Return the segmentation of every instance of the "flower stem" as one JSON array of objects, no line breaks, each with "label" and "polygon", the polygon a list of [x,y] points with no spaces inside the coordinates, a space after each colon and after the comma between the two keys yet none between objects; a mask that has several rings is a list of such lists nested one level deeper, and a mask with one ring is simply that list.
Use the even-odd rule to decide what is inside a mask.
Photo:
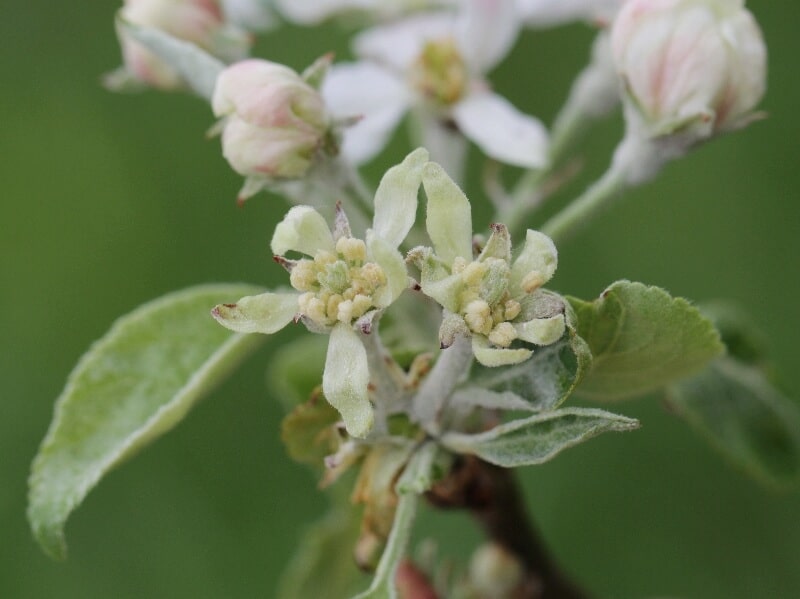
[{"label": "flower stem", "polygon": [[439,417],[455,387],[468,370],[473,358],[471,343],[469,338],[459,335],[451,346],[441,351],[439,357],[431,371],[427,376],[413,400],[413,411],[414,419],[422,425],[428,433],[435,436],[439,434]]},{"label": "flower stem", "polygon": [[612,200],[614,200],[625,187],[625,173],[621,172],[613,166],[596,182],[592,185],[580,196],[544,224],[540,230],[551,238],[557,244],[575,233],[609,206]]},{"label": "flower stem", "polygon": [[444,509],[466,509],[476,518],[489,538],[509,551],[520,561],[524,571],[524,578],[513,597],[523,599],[587,599],[589,595],[566,577],[557,566],[538,535],[529,517],[519,488],[512,471],[492,465],[473,456],[467,456],[458,461],[447,477],[437,483],[425,496],[435,506]]}]

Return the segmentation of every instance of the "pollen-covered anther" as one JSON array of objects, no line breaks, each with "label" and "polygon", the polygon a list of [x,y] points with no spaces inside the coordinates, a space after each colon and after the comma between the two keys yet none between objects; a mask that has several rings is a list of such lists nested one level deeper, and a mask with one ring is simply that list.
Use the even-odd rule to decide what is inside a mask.
[{"label": "pollen-covered anther", "polygon": [[290,275],[290,282],[291,286],[301,292],[310,291],[317,285],[317,271],[314,262],[307,260],[299,260],[292,269]]},{"label": "pollen-covered anther", "polygon": [[487,336],[489,341],[493,344],[500,347],[508,347],[517,337],[517,333],[513,325],[508,322],[502,322],[497,324]]},{"label": "pollen-covered anther", "polygon": [[466,286],[479,286],[487,271],[487,267],[484,263],[476,262],[470,262],[464,269],[462,273],[462,279]]},{"label": "pollen-covered anther", "polygon": [[512,320],[516,318],[521,312],[521,307],[520,303],[512,299],[510,299],[505,302],[504,307],[504,320]]},{"label": "pollen-covered anther", "polygon": [[366,260],[366,246],[363,240],[351,237],[341,237],[336,244],[336,250],[339,255],[349,262],[360,264]]},{"label": "pollen-covered anther", "polygon": [[549,279],[544,275],[537,271],[532,271],[523,277],[520,285],[523,291],[528,294],[532,293],[541,287]]},{"label": "pollen-covered anther", "polygon": [[493,324],[493,320],[490,306],[483,300],[472,300],[466,307],[464,311],[464,320],[471,331],[475,333],[487,335],[492,330]]},{"label": "pollen-covered anther", "polygon": [[360,267],[359,279],[364,282],[365,286],[369,289],[370,293],[375,291],[378,288],[386,284],[386,276],[382,268],[377,263],[369,262]]}]

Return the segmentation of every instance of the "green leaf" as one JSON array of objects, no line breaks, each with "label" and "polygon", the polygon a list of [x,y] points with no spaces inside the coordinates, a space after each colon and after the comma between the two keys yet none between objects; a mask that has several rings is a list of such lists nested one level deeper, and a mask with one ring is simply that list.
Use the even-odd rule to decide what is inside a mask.
[{"label": "green leaf", "polygon": [[78,363],[56,403],[54,419],[34,461],[30,481],[28,516],[35,537],[50,556],[61,559],[67,555],[63,527],[69,515],[107,472],[180,422],[197,400],[219,383],[250,353],[266,340],[266,335],[234,335],[211,319],[210,309],[219,302],[258,291],[255,287],[240,284],[220,284],[195,287],[168,295],[142,306],[117,321],[106,335],[94,344]]},{"label": "green leaf", "polygon": [[781,487],[797,484],[800,479],[800,416],[797,405],[774,388],[758,369],[727,357],[720,357],[699,375],[671,386],[668,391],[667,399],[671,407],[725,456],[747,473],[768,484]]},{"label": "green leaf", "polygon": [[190,88],[201,97],[210,102],[212,97],[217,77],[221,71],[225,68],[225,64],[190,42],[175,38],[164,32],[153,28],[140,26],[129,22],[118,16],[116,20],[117,28],[126,33],[144,46],[180,74]]},{"label": "green leaf", "polygon": [[593,356],[592,368],[577,391],[582,396],[597,400],[622,399],[642,395],[699,371],[724,350],[718,334],[711,322],[686,300],[672,297],[662,289],[624,281],[611,284],[595,302],[588,302],[568,297],[576,312],[578,321],[578,333],[588,344]]},{"label": "green leaf", "polygon": [[592,356],[587,344],[576,332],[574,326],[574,315],[568,305],[566,314],[568,333],[562,340],[548,346],[536,348],[532,357],[523,363],[505,368],[494,368],[482,366],[476,363],[471,370],[469,383],[470,387],[475,386],[501,393],[510,393],[526,402],[532,410],[544,411],[556,408],[566,400],[581,381],[591,366]]},{"label": "green leaf", "polygon": [[455,453],[475,455],[486,461],[502,467],[514,467],[540,464],[550,460],[563,450],[585,441],[604,432],[633,430],[640,425],[637,420],[596,409],[584,408],[568,408],[538,414],[528,418],[511,421],[479,434],[447,433],[441,439],[441,444]]},{"label": "green leaf", "polygon": [[357,568],[352,550],[358,539],[360,528],[360,519],[356,509],[339,501],[324,518],[308,527],[304,534],[296,551],[280,581],[277,597],[284,599],[339,599],[350,596],[364,586],[367,577]]}]

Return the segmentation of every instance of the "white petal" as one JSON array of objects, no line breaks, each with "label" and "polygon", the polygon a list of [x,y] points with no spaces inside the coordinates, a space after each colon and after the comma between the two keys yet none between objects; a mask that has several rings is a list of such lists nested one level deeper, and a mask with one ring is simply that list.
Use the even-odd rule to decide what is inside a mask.
[{"label": "white petal", "polygon": [[361,117],[359,121],[343,130],[343,144],[341,150],[344,156],[354,164],[360,164],[372,159],[386,144],[391,134],[406,111],[410,101],[409,93],[403,81],[387,70],[377,65],[365,62],[335,64],[331,67],[321,87],[321,93],[332,116],[338,119]]},{"label": "white petal", "polygon": [[521,323],[515,323],[514,327],[518,334],[519,338],[524,341],[538,345],[549,345],[559,340],[565,332],[565,319],[563,314],[559,314],[549,318],[534,319],[530,321]]},{"label": "white petal", "polygon": [[[463,8],[458,17],[456,28],[456,37],[460,51],[470,69],[475,73],[482,74],[487,72],[499,63],[508,53],[516,40],[520,25],[517,7],[512,0],[463,0]],[[555,4],[557,0],[550,0]]]},{"label": "white petal", "polygon": [[419,190],[422,180],[422,169],[429,159],[428,151],[422,147],[412,152],[399,164],[389,169],[382,178],[375,194],[373,228],[374,233],[392,247],[397,248],[402,243],[415,221],[418,203]]},{"label": "white petal", "polygon": [[327,400],[341,415],[348,433],[354,437],[365,437],[372,428],[374,419],[373,409],[368,397],[369,374],[366,350],[357,334],[350,325],[338,323],[331,332],[323,378],[323,392]]},{"label": "white petal", "polygon": [[354,4],[352,1],[342,0],[273,0],[278,8],[287,19],[295,23],[306,25],[312,25],[320,23],[340,10],[347,8]]},{"label": "white petal", "polygon": [[[556,270],[558,262],[556,246],[547,235],[529,229],[527,232],[526,241],[522,251],[512,265],[509,285],[513,297],[533,291],[526,288],[526,278],[528,283],[536,283],[536,287],[543,285],[551,279]],[[536,282],[530,279],[531,275],[535,276]]]},{"label": "white petal", "polygon": [[509,102],[500,96],[489,92],[476,92],[468,96],[453,108],[453,116],[464,135],[474,142],[487,156],[508,164],[529,168],[536,168],[546,166],[548,150],[548,136],[546,128],[538,119],[521,113]]},{"label": "white petal", "polygon": [[271,249],[275,255],[283,255],[289,251],[296,251],[313,257],[320,250],[335,252],[335,245],[333,237],[326,221],[315,209],[309,206],[296,206],[291,208],[285,217],[277,226],[271,242]]},{"label": "white petal", "polygon": [[472,261],[472,231],[471,208],[469,201],[453,180],[448,176],[440,165],[430,162],[423,168],[423,184],[428,199],[426,227],[436,254],[444,263],[451,265],[456,257],[461,257],[468,261]]},{"label": "white petal", "polygon": [[297,293],[267,293],[255,296],[249,296],[242,298],[235,304],[220,304],[212,310],[212,316],[225,327],[234,331],[242,333],[257,333],[272,334],[284,328],[295,316],[298,306]]},{"label": "white petal", "polygon": [[353,48],[356,55],[362,58],[368,58],[387,66],[399,74],[405,71],[419,56],[426,42],[451,37],[454,33],[455,24],[453,16],[445,13],[428,13],[405,19],[396,23],[370,29],[356,36],[353,42]]},{"label": "white petal", "polygon": [[380,308],[388,307],[408,286],[409,278],[405,261],[401,253],[393,246],[389,244],[382,238],[376,235],[374,231],[368,229],[366,239],[369,258],[377,263],[383,270],[387,279],[386,293],[374,297],[375,305]]},{"label": "white petal", "polygon": [[490,347],[485,337],[481,335],[474,335],[472,339],[472,347],[476,360],[483,365],[489,367],[494,367],[518,364],[530,358],[533,352],[525,349],[512,349],[496,348]]}]

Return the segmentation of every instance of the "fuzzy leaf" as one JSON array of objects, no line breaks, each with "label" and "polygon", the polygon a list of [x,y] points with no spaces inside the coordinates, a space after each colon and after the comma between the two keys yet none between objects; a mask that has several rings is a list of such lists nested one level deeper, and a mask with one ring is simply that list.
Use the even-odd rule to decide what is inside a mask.
[{"label": "fuzzy leaf", "polygon": [[719,335],[710,321],[685,299],[672,297],[662,289],[624,281],[611,284],[595,302],[586,302],[568,297],[577,315],[577,332],[588,344],[593,356],[592,368],[577,391],[580,395],[597,400],[622,399],[642,395],[699,371],[724,350]]},{"label": "fuzzy leaf", "polygon": [[540,464],[550,460],[563,450],[585,441],[604,432],[613,431],[628,431],[637,428],[639,424],[636,420],[597,409],[581,408],[567,408],[543,413],[523,419],[515,420],[478,434],[446,433],[440,441],[445,447],[456,453],[475,455],[486,461],[502,467],[515,467]]},{"label": "fuzzy leaf", "polygon": [[63,528],[69,515],[107,472],[180,422],[197,400],[206,394],[267,338],[260,335],[235,335],[214,322],[209,313],[214,304],[227,299],[260,291],[255,287],[239,284],[220,284],[195,287],[168,295],[144,305],[118,320],[106,335],[93,345],[70,374],[66,387],[56,403],[54,419],[33,463],[30,484],[28,515],[35,537],[50,556],[61,559],[67,554]]},{"label": "fuzzy leaf", "polygon": [[517,365],[505,368],[492,368],[474,364],[470,375],[469,386],[481,387],[493,391],[512,394],[529,405],[529,409],[540,411],[551,410],[562,404],[571,394],[591,367],[592,357],[587,344],[575,331],[572,325],[574,318],[571,308],[567,307],[566,317],[569,334],[556,343],[536,349],[532,357],[527,361]]},{"label": "fuzzy leaf", "polygon": [[797,404],[772,387],[759,369],[727,357],[720,357],[699,375],[671,386],[666,394],[670,406],[713,446],[747,473],[768,484],[781,487],[797,484],[800,480],[800,415]]},{"label": "fuzzy leaf", "polygon": [[117,20],[117,27],[122,30],[144,46],[180,74],[190,88],[197,94],[210,102],[212,97],[217,77],[221,71],[225,68],[225,64],[192,43],[175,38],[164,32],[157,29],[140,26],[126,21],[118,15]]}]

